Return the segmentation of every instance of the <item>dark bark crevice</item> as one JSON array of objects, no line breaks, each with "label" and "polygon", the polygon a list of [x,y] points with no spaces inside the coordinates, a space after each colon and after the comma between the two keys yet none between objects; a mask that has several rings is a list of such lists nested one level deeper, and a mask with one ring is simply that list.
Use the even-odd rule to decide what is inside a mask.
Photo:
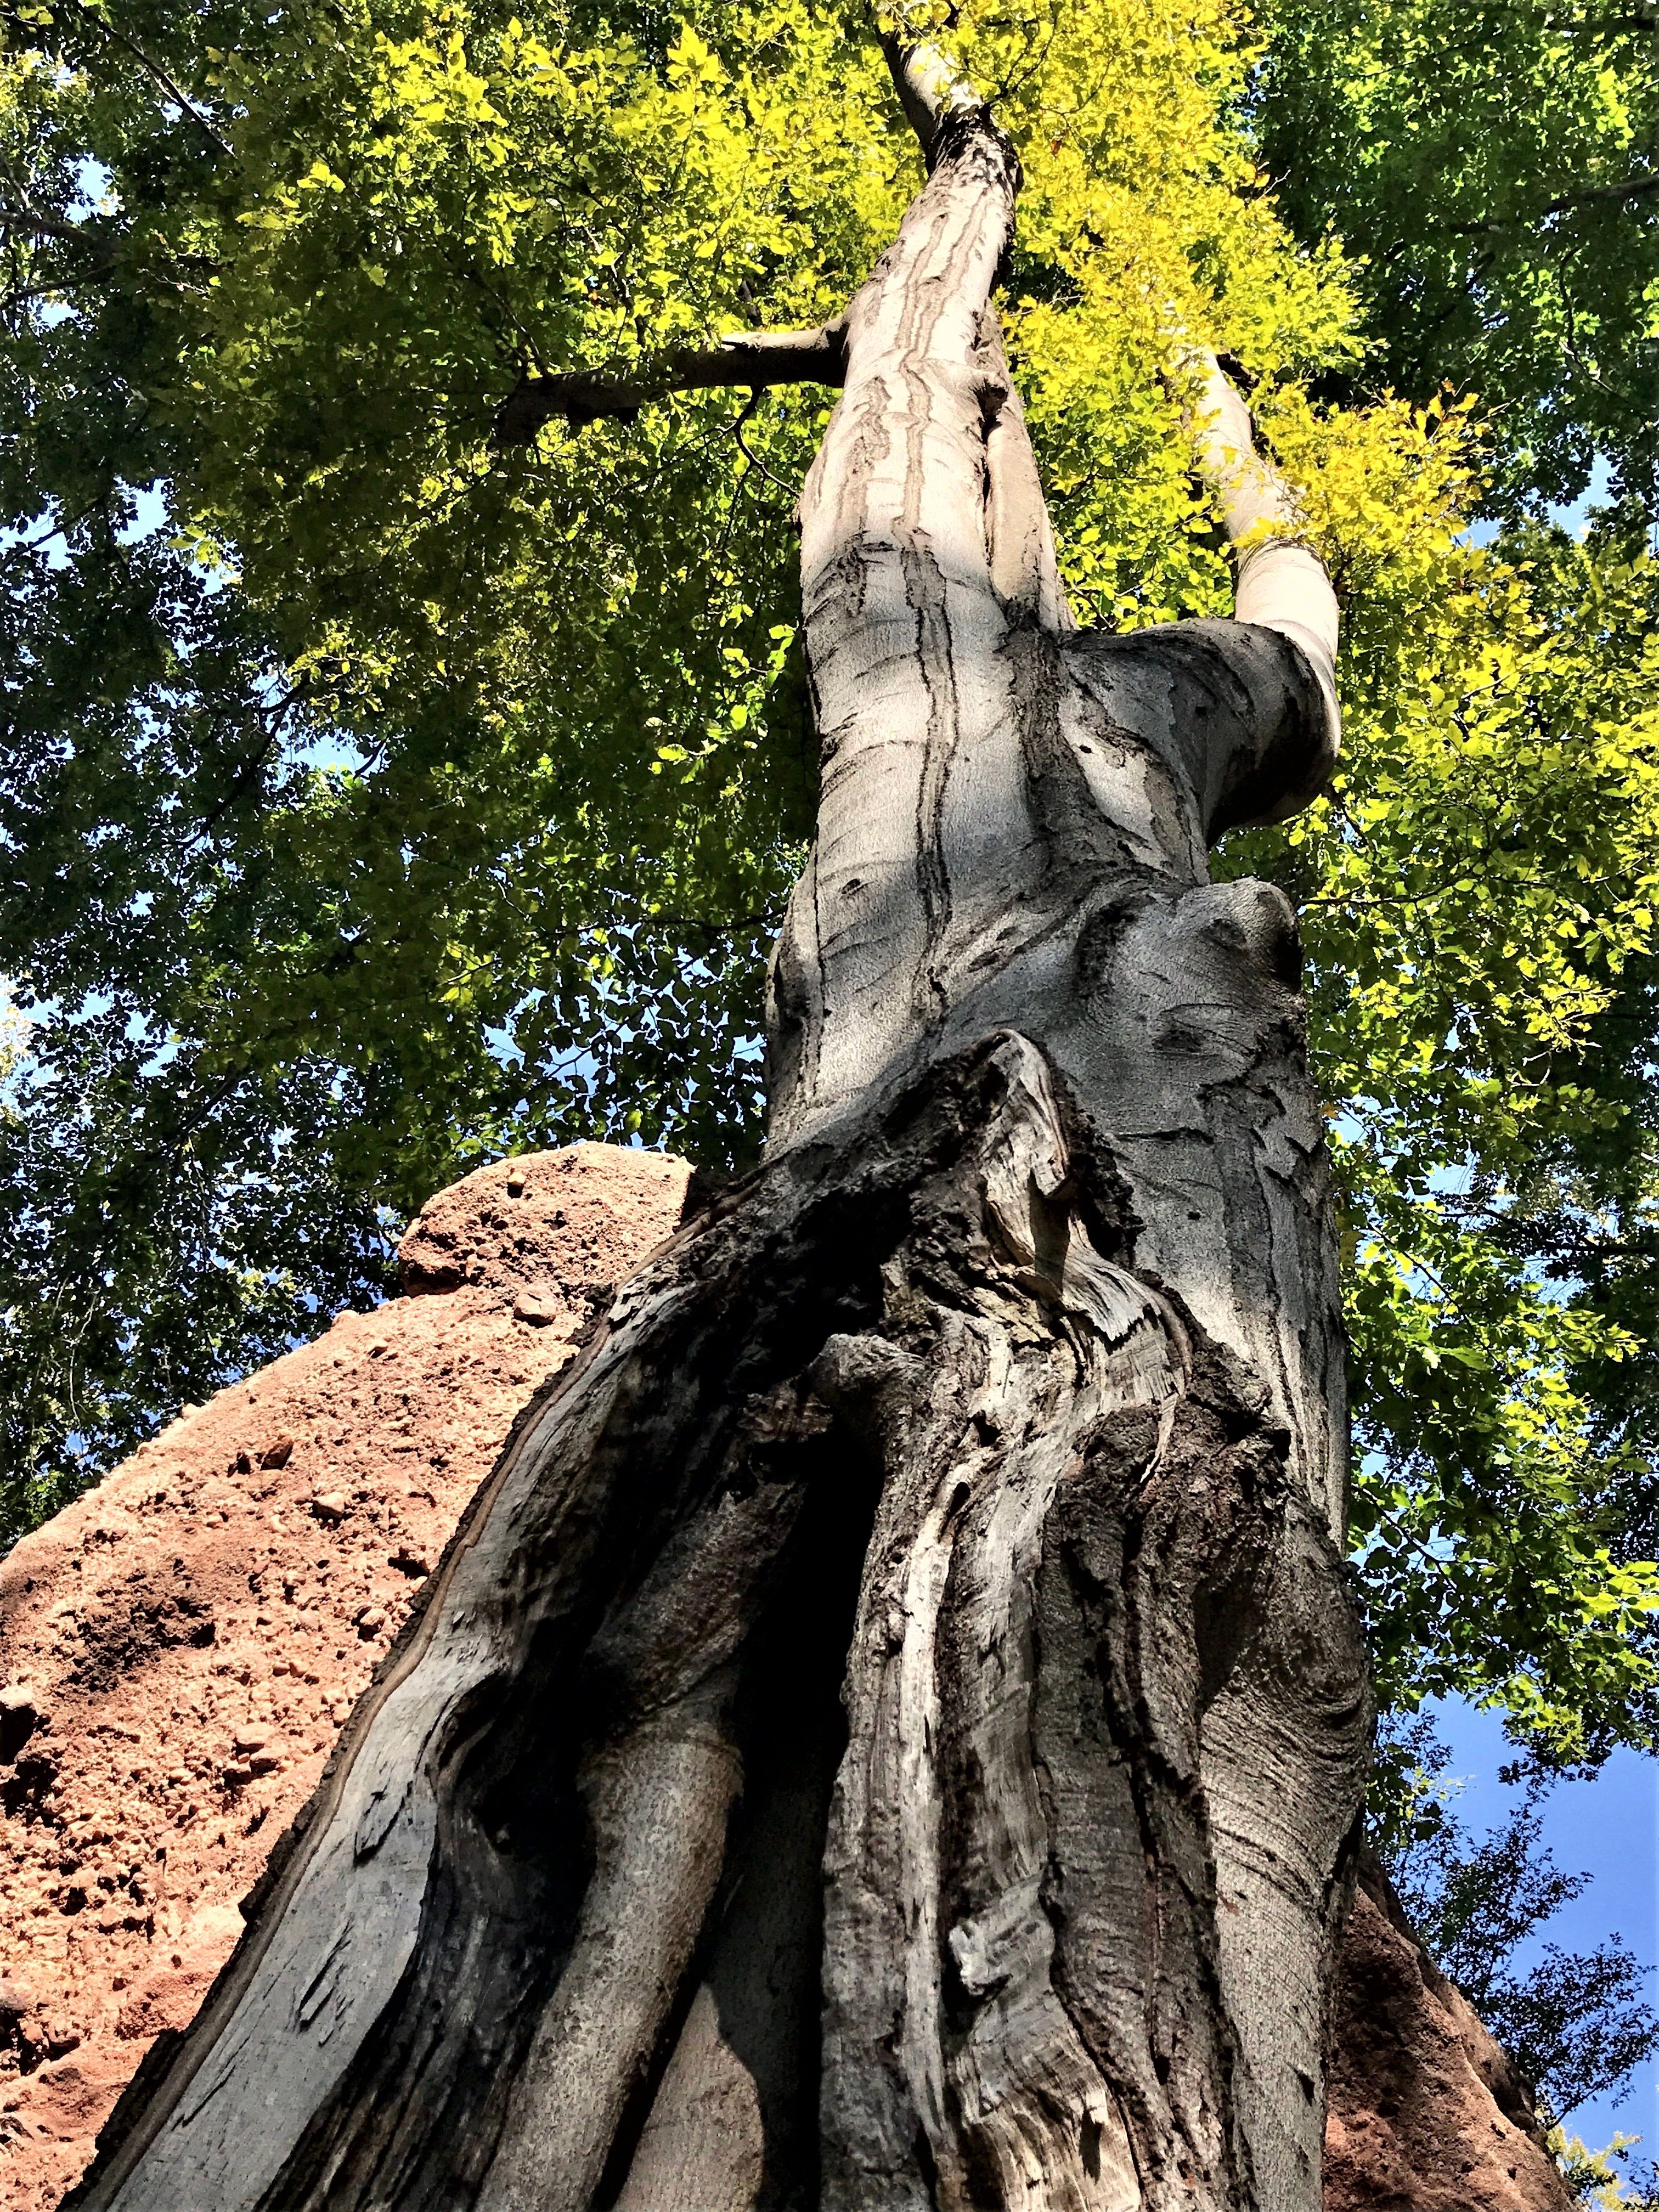
[{"label": "dark bark crevice", "polygon": [[[490,1644],[410,1745],[391,1668],[355,1767],[407,1776],[398,1802],[325,1792],[274,1937],[345,1930],[298,2008],[285,1962],[244,1945],[165,2104],[175,2117],[124,2191],[119,2118],[82,2201],[167,2205],[183,2155],[234,2203],[301,2210],[517,2204],[666,2208],[696,2155],[747,2179],[734,2206],[1006,2202],[1021,2154],[1098,2185],[1133,2172],[1147,2206],[1245,2202],[1224,2107],[1227,2039],[1200,1737],[1213,1683],[1250,1667],[1263,1579],[1282,1544],[1287,1439],[1192,1320],[1089,1242],[1067,1192],[1089,1178],[1112,1247],[1133,1258],[1109,1182],[1070,1157],[1041,1056],[1009,1037],[945,1063],[865,1132],[852,1168],[807,1146],[715,1202],[629,1290],[574,1376],[520,1437],[483,1519],[516,1521],[515,1560],[580,1553],[567,1602],[550,1606],[546,1565],[502,1579],[476,1521],[450,1548],[422,1617],[427,1635],[487,1601]],[[376,1869],[420,1849],[420,1925],[401,1939]],[[810,2069],[820,1954],[806,1899],[820,1863],[827,1877],[823,2073]],[[830,1714],[846,1668],[847,1748],[821,1718],[787,1773],[792,1717]],[[259,2130],[295,2134],[255,2192]],[[1125,2002],[1124,1935],[1154,1930]],[[1081,1591],[1100,1617],[1085,1639],[1065,1623]],[[1085,1725],[1101,1747],[1099,1772],[1066,1744]],[[307,2111],[301,2087],[322,2063],[332,2087]],[[1346,1607],[1341,1574],[1301,1602]],[[263,2051],[258,2084],[234,2054],[252,2034]],[[757,1928],[781,1971],[757,1986]]]}]

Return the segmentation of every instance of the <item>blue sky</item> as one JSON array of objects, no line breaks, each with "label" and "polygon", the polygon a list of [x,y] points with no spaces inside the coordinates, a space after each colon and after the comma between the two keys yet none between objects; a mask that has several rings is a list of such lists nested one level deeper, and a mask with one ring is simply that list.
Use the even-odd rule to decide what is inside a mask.
[{"label": "blue sky", "polygon": [[[1562,1783],[1542,1805],[1542,1837],[1563,1872],[1591,1874],[1592,1883],[1517,1954],[1516,1965],[1522,1970],[1549,1941],[1569,1951],[1591,1951],[1616,1930],[1649,1970],[1651,1994],[1659,1932],[1659,1760],[1630,1751],[1619,1751],[1593,1781]],[[1475,1838],[1503,1824],[1516,1801],[1496,1780],[1498,1768],[1515,1756],[1497,1716],[1452,1700],[1435,1709],[1436,1725],[1454,1754],[1448,1777],[1463,1778],[1467,1785],[1453,1809]],[[1595,2148],[1608,2142],[1616,2130],[1644,2138],[1640,2156],[1659,2160],[1659,2057],[1641,2068],[1622,2094],[1590,2101],[1569,2118],[1568,2127]]]}]

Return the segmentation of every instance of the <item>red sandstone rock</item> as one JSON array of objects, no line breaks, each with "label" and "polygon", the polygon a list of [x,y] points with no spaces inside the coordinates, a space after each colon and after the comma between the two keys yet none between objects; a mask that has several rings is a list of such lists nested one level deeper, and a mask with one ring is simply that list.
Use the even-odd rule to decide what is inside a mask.
[{"label": "red sandstone rock", "polygon": [[1572,2198],[1544,2146],[1528,2094],[1512,2066],[1460,1993],[1441,1975],[1414,1938],[1378,1869],[1368,1869],[1347,1926],[1338,1995],[1325,2151],[1324,2212],[1568,2212]]},{"label": "red sandstone rock", "polygon": [[399,1247],[407,1295],[368,1315],[343,1314],[321,1338],[187,1413],[0,1563],[0,2202],[7,2212],[47,2212],[86,2166],[99,2129],[157,2033],[185,2026],[240,1933],[239,1903],[318,1778],[343,1723],[528,1397],[567,1361],[597,1302],[678,1224],[690,1172],[683,1163],[641,1152],[586,1145],[481,1169],[430,1202]]},{"label": "red sandstone rock", "polygon": [[[48,2212],[88,2164],[98,2130],[157,2033],[186,2025],[241,1930],[238,1905],[317,1780],[341,1724],[532,1391],[563,1365],[603,1287],[629,1272],[679,1219],[689,1171],[656,1155],[581,1145],[483,1169],[431,1200],[399,1247],[407,1296],[368,1316],[343,1315],[323,1338],[190,1413],[0,1564],[0,2205],[8,2212]],[[1344,1964],[1327,2145],[1326,2212],[1563,2212],[1570,2201],[1535,2134],[1525,2094],[1490,2036],[1423,1955],[1375,1875],[1352,1917]]]}]

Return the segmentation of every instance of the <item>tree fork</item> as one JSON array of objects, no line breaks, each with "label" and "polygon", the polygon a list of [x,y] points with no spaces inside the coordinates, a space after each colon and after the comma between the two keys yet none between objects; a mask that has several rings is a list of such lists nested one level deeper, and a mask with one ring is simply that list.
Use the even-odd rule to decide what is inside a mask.
[{"label": "tree fork", "polygon": [[805,640],[824,762],[817,838],[775,953],[769,1014],[773,1133],[768,1160],[626,1285],[578,1364],[529,1414],[465,1518],[192,2030],[134,2082],[74,2203],[141,2212],[229,2209],[902,2212],[921,2207],[1312,2212],[1319,2202],[1325,2012],[1366,1757],[1365,1669],[1343,1560],[1347,1437],[1323,1125],[1306,1071],[1293,915],[1267,885],[1209,883],[1205,848],[1221,830],[1306,804],[1334,756],[1334,599],[1238,404],[1208,406],[1194,436],[1241,557],[1240,618],[1104,637],[1074,629],[990,296],[1012,226],[1018,167],[982,104],[926,48],[889,51],[931,173],[836,331],[842,392],[801,498]]}]

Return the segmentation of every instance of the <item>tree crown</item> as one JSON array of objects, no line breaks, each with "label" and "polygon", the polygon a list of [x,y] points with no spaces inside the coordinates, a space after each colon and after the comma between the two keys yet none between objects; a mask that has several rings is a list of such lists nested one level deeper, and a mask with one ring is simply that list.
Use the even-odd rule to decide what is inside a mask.
[{"label": "tree crown", "polygon": [[[886,243],[921,168],[866,26],[805,5],[632,8],[79,6],[12,16],[3,63],[7,296],[10,902],[4,957],[38,1025],[5,1123],[17,1286],[4,1345],[21,1513],[333,1303],[373,1293],[375,1229],[481,1154],[586,1134],[638,1134],[729,1166],[757,1143],[759,972],[811,823],[816,777],[797,638],[792,505],[827,407],[818,391],[698,392],[504,447],[498,410],[525,374],[644,374],[671,349],[832,319]],[[1469,542],[1491,437],[1468,404],[1362,392],[1364,266],[1328,238],[1298,241],[1269,187],[1255,117],[1261,49],[1230,6],[952,10],[950,35],[1016,143],[1025,175],[1003,315],[1079,616],[1115,629],[1227,611],[1227,548],[1192,454],[1183,345],[1210,343],[1234,362],[1344,599],[1346,757],[1330,794],[1294,824],[1228,839],[1220,870],[1269,873],[1304,905],[1314,1052],[1346,1197],[1361,1445],[1356,1531],[1386,1694],[1405,1702],[1452,1686],[1498,1699],[1567,1758],[1648,1729],[1652,1675],[1641,1414],[1621,1398],[1632,1236],[1648,1218],[1650,1145],[1616,1033],[1645,974],[1659,838],[1652,682],[1655,567],[1625,526]],[[151,484],[167,521],[134,529]]]}]

